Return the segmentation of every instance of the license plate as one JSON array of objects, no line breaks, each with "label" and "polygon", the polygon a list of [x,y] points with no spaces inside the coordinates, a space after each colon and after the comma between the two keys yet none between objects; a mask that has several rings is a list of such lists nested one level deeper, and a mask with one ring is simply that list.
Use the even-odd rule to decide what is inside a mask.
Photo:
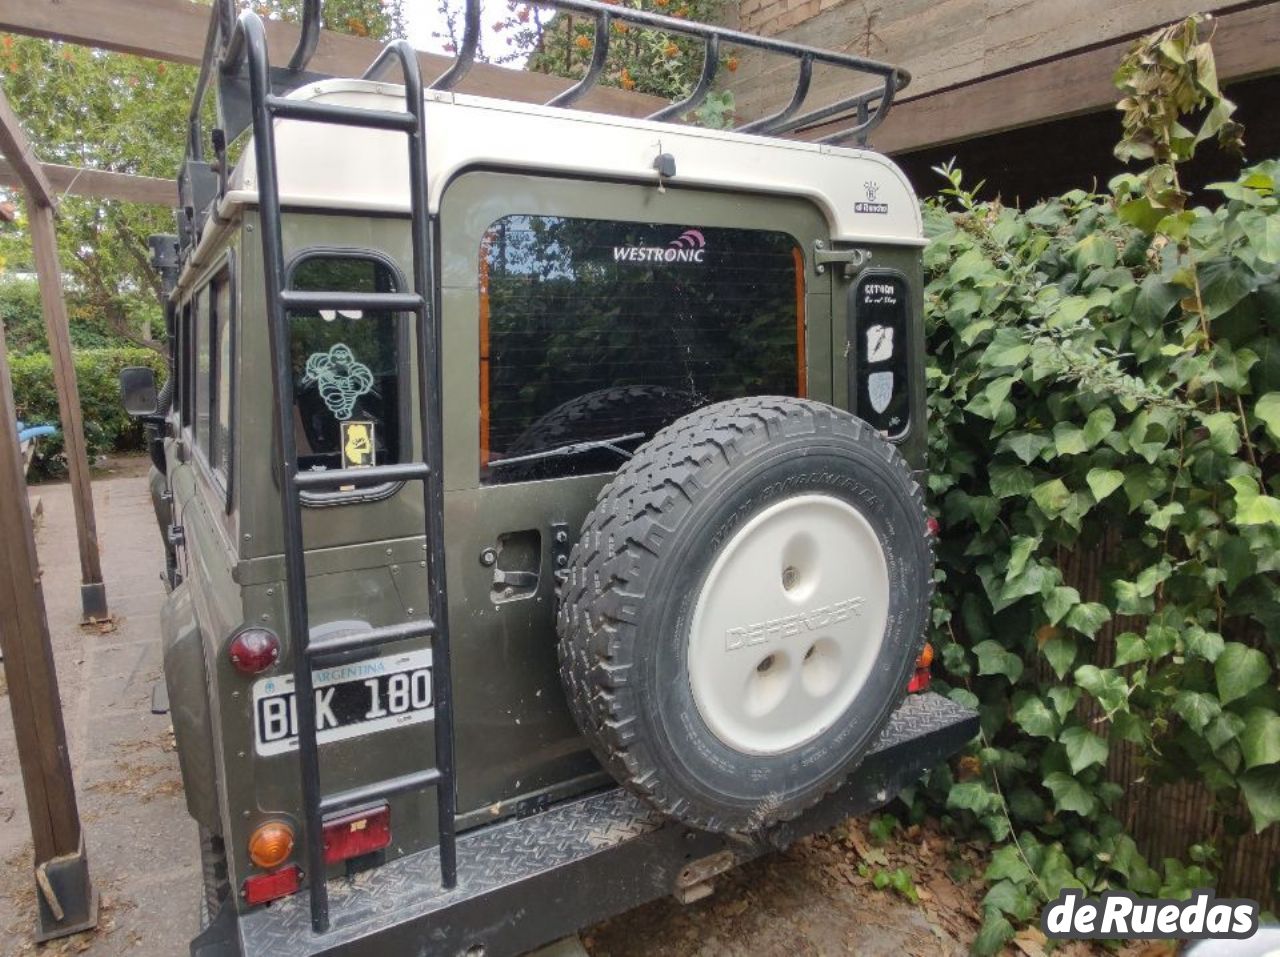
[{"label": "license plate", "polygon": [[[431,678],[432,657],[430,648],[312,671],[318,741],[320,745],[432,720],[434,713]],[[252,688],[256,737],[255,752],[263,756],[285,753],[297,749],[297,708],[292,675],[259,679]]]}]

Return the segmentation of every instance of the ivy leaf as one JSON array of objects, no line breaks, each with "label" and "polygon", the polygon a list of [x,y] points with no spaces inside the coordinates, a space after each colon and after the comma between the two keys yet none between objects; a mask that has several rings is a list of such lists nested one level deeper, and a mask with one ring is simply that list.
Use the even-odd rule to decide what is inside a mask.
[{"label": "ivy leaf", "polygon": [[1280,499],[1260,494],[1255,480],[1246,476],[1238,475],[1228,480],[1228,484],[1235,490],[1236,513],[1235,523],[1242,526],[1263,524],[1280,526]]},{"label": "ivy leaf", "polygon": [[1083,665],[1074,672],[1076,683],[1096,699],[1108,713],[1116,712],[1126,705],[1131,686],[1124,676],[1112,669],[1102,669],[1094,665]]},{"label": "ivy leaf", "polygon": [[1280,766],[1272,765],[1250,770],[1239,778],[1240,787],[1254,822],[1255,833],[1259,833],[1272,824],[1280,820]]},{"label": "ivy leaf", "polygon": [[1071,499],[1071,494],[1062,480],[1056,478],[1036,486],[1032,493],[1032,498],[1045,514],[1053,517],[1067,507]]},{"label": "ivy leaf", "polygon": [[1055,586],[1044,602],[1043,609],[1051,625],[1057,625],[1071,609],[1080,602],[1080,596],[1077,590],[1069,586]]},{"label": "ivy leaf", "polygon": [[1131,511],[1138,508],[1147,502],[1154,500],[1168,488],[1168,480],[1163,470],[1155,466],[1141,463],[1123,469],[1125,480],[1124,489],[1129,502]]},{"label": "ivy leaf", "polygon": [[990,957],[1001,952],[1004,947],[1015,936],[1014,928],[1007,918],[1001,914],[999,910],[992,908],[986,910],[982,925],[971,946],[971,952],[977,957]]},{"label": "ivy leaf", "polygon": [[1058,422],[1053,429],[1053,433],[1055,447],[1059,455],[1072,455],[1084,453],[1088,448],[1083,430],[1079,427],[1069,422]]},{"label": "ivy leaf", "polygon": [[1035,485],[1034,475],[1025,467],[1004,464],[991,466],[989,473],[989,485],[993,496],[1000,499],[1016,496],[1023,496],[1029,494]]},{"label": "ivy leaf", "polygon": [[1072,256],[1078,268],[1083,271],[1091,267],[1109,268],[1116,265],[1119,255],[1116,245],[1105,233],[1096,232],[1083,237],[1067,254]]},{"label": "ivy leaf", "polygon": [[1021,432],[1002,440],[1001,446],[1007,448],[1025,464],[1029,464],[1035,460],[1045,448],[1051,444],[1051,440],[1047,436],[1029,432]]},{"label": "ivy leaf", "polygon": [[1095,638],[1097,631],[1111,618],[1111,612],[1103,605],[1091,602],[1078,604],[1067,613],[1065,621],[1066,625],[1084,634],[1090,638]]},{"label": "ivy leaf", "polygon": [[1008,651],[995,640],[988,639],[974,646],[973,651],[977,657],[979,666],[979,675],[1003,675],[1012,683],[1016,683],[1023,671],[1022,659]]},{"label": "ivy leaf", "polygon": [[1150,657],[1150,650],[1145,640],[1137,634],[1130,632],[1126,632],[1116,636],[1116,651],[1114,665],[1119,666],[1145,660]]},{"label": "ivy leaf", "polygon": [[1125,474],[1118,470],[1113,469],[1093,468],[1086,474],[1086,481],[1096,500],[1100,502],[1105,499],[1125,483]]},{"label": "ivy leaf", "polygon": [[1180,502],[1173,502],[1155,510],[1148,519],[1148,524],[1157,529],[1163,531],[1168,529],[1175,517],[1185,514],[1185,507]]},{"label": "ivy leaf", "polygon": [[1256,707],[1250,709],[1245,716],[1243,729],[1239,732],[1240,746],[1244,757],[1246,770],[1280,762],[1280,715],[1268,708]]},{"label": "ivy leaf", "polygon": [[1225,704],[1243,697],[1266,682],[1270,673],[1270,668],[1265,655],[1260,651],[1237,642],[1228,642],[1214,664],[1216,682],[1220,701]]},{"label": "ivy leaf", "polygon": [[1059,723],[1057,718],[1040,697],[1031,694],[1013,713],[1013,719],[1028,735],[1053,739],[1057,737]]},{"label": "ivy leaf", "polygon": [[1192,627],[1184,634],[1184,645],[1188,654],[1205,659],[1211,663],[1215,662],[1222,653],[1225,647],[1225,641],[1221,635],[1198,627]]},{"label": "ivy leaf", "polygon": [[1221,711],[1221,705],[1211,694],[1188,690],[1184,690],[1179,692],[1174,700],[1173,709],[1180,716],[1197,732],[1202,732]]},{"label": "ivy leaf", "polygon": [[1048,775],[1043,782],[1053,795],[1057,812],[1071,811],[1086,817],[1091,816],[1098,807],[1097,799],[1074,777],[1064,772],[1055,772]]},{"label": "ivy leaf", "polygon": [[1030,882],[1033,876],[1016,847],[1012,845],[1006,845],[997,849],[992,855],[990,864],[984,874],[984,878],[989,882],[1008,880],[1021,884]]},{"label": "ivy leaf", "polygon": [[1047,693],[1053,704],[1055,712],[1060,720],[1065,720],[1068,714],[1073,710],[1081,695],[1080,689],[1063,686],[1058,686],[1050,689]]},{"label": "ivy leaf", "polygon": [[997,808],[1000,802],[998,796],[984,783],[980,781],[971,781],[957,784],[952,787],[948,795],[947,804],[948,808],[968,810],[980,815]]},{"label": "ivy leaf", "polygon": [[1100,737],[1080,726],[1075,726],[1065,730],[1058,739],[1065,748],[1073,774],[1077,774],[1094,764],[1106,765],[1109,753],[1107,743]]},{"label": "ivy leaf", "polygon": [[1236,739],[1245,728],[1245,722],[1243,718],[1229,711],[1223,711],[1209,726],[1204,733],[1205,741],[1216,751],[1229,742]]},{"label": "ivy leaf", "polygon": [[1096,446],[1115,428],[1117,418],[1108,406],[1100,406],[1088,414],[1083,431],[1083,437],[1086,444],[1090,449]]},{"label": "ivy leaf", "polygon": [[1026,566],[1027,560],[1032,553],[1039,545],[1041,540],[1039,536],[1015,536],[1012,541],[1009,561],[1006,573],[1006,581],[1010,581],[1021,575]]},{"label": "ivy leaf", "polygon": [[995,883],[983,898],[983,907],[989,909],[994,908],[1020,921],[1027,921],[1035,912],[1035,903],[1027,893],[1015,882],[1008,880],[1002,880]]},{"label": "ivy leaf", "polygon": [[1060,636],[1049,639],[1041,648],[1041,652],[1048,661],[1054,672],[1059,679],[1063,678],[1074,662],[1077,654],[1077,648],[1075,639],[1068,636]]},{"label": "ivy leaf", "polygon": [[1264,423],[1266,430],[1274,440],[1280,441],[1280,392],[1271,392],[1261,397],[1254,406],[1254,413],[1257,418]]}]

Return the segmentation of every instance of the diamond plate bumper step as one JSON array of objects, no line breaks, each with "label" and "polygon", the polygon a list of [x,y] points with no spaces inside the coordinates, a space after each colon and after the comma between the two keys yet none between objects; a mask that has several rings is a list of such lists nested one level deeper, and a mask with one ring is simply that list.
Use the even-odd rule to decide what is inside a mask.
[{"label": "diamond plate bumper step", "polygon": [[494,957],[524,953],[605,918],[674,892],[686,863],[730,850],[740,863],[882,805],[923,772],[961,747],[978,731],[977,715],[935,693],[910,696],[894,715],[872,751],[843,787],[806,813],[749,841],[695,831],[663,817],[620,787],[558,804],[539,814],[478,828],[458,836],[458,884],[451,890],[440,890],[436,849],[403,857],[353,878],[328,881],[332,924],[327,934],[313,934],[307,892],[239,916],[228,905],[210,930],[192,942],[192,954],[201,957],[377,954],[478,955]]}]

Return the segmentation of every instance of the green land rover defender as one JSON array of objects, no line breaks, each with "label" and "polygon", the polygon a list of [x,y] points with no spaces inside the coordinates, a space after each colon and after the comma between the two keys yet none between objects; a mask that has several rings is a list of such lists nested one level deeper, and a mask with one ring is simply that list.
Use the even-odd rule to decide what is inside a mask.
[{"label": "green land rover defender", "polygon": [[[556,8],[596,19],[596,44],[586,76],[543,105],[455,93],[477,49],[480,3],[469,3],[461,53],[445,75],[424,83],[412,48],[393,42],[360,80],[318,76],[306,68],[320,36],[320,2],[306,0],[300,41],[287,65],[271,65],[261,18],[217,0],[191,118],[176,236],[152,239],[166,289],[173,372],[165,389],[137,368],[121,377],[126,405],[152,427],[153,493],[166,543],[168,595],[162,618],[165,677],[189,809],[200,830],[205,868],[199,955],[518,954],[663,894],[694,901],[733,865],[883,803],[974,734],[974,715],[918,685],[933,570],[931,533],[920,487],[925,445],[920,211],[903,173],[864,144],[908,76],[885,64],[591,0],[555,0]],[[689,98],[641,119],[576,109],[603,71],[614,22],[702,40],[707,64]],[[787,108],[728,132],[687,124],[728,49],[757,49],[796,61],[798,85]],[[874,85],[802,114],[815,66]]]}]

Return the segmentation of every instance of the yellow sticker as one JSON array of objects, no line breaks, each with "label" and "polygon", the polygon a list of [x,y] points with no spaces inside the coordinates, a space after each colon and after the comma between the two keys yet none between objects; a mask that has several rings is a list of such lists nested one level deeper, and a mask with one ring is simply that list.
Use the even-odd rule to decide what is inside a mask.
[{"label": "yellow sticker", "polygon": [[375,445],[375,424],[371,421],[341,421],[342,463],[344,468],[358,468],[374,466],[376,454]]}]

